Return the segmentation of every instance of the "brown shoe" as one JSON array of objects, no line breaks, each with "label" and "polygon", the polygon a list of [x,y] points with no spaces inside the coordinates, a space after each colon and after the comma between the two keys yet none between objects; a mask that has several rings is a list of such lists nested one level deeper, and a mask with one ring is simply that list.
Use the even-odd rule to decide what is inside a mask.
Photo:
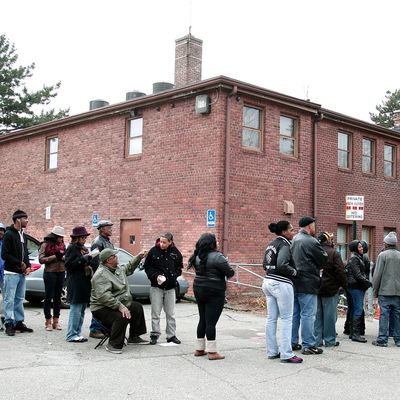
[{"label": "brown shoe", "polygon": [[207,355],[207,352],[204,350],[195,350],[194,355],[194,356],[199,357],[199,356],[203,356]]},{"label": "brown shoe", "polygon": [[59,323],[59,318],[54,317],[53,319],[53,323],[52,325],[53,329],[58,330],[62,330],[62,329]]},{"label": "brown shoe", "polygon": [[105,336],[102,332],[96,331],[94,332],[90,332],[89,336],[92,338],[99,339],[103,339]]},{"label": "brown shoe", "polygon": [[45,324],[45,330],[47,331],[51,331],[53,330],[52,323],[52,319],[50,318],[51,319],[46,319]]},{"label": "brown shoe", "polygon": [[221,360],[225,358],[225,356],[220,354],[216,352],[217,353],[210,353],[209,351],[208,355],[208,359],[211,360]]}]

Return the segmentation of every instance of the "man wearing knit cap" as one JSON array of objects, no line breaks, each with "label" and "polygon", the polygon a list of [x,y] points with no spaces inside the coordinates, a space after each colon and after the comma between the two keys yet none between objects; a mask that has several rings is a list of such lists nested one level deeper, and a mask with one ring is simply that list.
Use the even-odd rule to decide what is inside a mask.
[{"label": "man wearing knit cap", "polygon": [[[320,271],[327,262],[328,256],[326,252],[322,247],[318,240],[314,238],[315,232],[315,219],[306,215],[299,220],[300,231],[294,238],[292,245],[292,253],[294,262],[297,270],[297,274],[294,280],[295,292],[292,329],[292,348],[299,351],[303,346],[302,354],[309,355],[320,354],[324,351],[320,348],[316,347],[316,338],[314,334],[314,326],[317,310],[317,300],[321,282]],[[299,330],[301,322],[301,330],[302,346],[298,343],[299,339]]]},{"label": "man wearing knit cap", "polygon": [[15,332],[33,332],[33,330],[27,327],[24,323],[24,309],[23,304],[25,296],[25,276],[31,272],[27,246],[27,239],[23,229],[28,225],[28,216],[23,210],[16,210],[12,216],[13,222],[12,226],[7,227],[4,235],[1,255],[4,261],[5,276],[4,277],[4,313],[6,332],[7,336],[15,336]]},{"label": "man wearing knit cap", "polygon": [[380,309],[379,328],[378,337],[371,344],[382,347],[387,347],[388,338],[389,318],[390,311],[392,310],[394,314],[394,325],[393,336],[396,346],[400,348],[400,253],[397,249],[397,237],[396,232],[390,232],[385,236],[384,241],[385,250],[379,254],[377,260],[373,278],[373,289],[375,297],[378,297],[378,301]]},{"label": "man wearing knit cap", "polygon": [[5,227],[3,223],[0,223],[0,293],[0,314],[1,318],[0,323],[0,331],[4,331],[3,325],[4,325],[3,304],[4,284],[4,261],[1,256],[1,252],[5,230]]}]

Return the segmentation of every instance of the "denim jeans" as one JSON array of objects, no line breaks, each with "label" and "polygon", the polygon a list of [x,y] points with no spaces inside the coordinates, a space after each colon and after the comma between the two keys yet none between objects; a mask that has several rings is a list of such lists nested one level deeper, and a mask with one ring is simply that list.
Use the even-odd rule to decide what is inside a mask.
[{"label": "denim jeans", "polygon": [[348,291],[350,292],[352,300],[352,313],[351,318],[361,318],[361,317],[363,313],[364,291],[357,289],[349,288]]},{"label": "denim jeans", "polygon": [[394,316],[393,337],[396,344],[400,342],[400,296],[383,296],[379,295],[378,300],[380,309],[379,328],[378,334],[377,341],[387,343],[388,339],[389,321],[391,310]]},{"label": "denim jeans", "polygon": [[59,318],[60,314],[62,289],[64,282],[65,276],[65,272],[46,272],[46,270],[43,274],[43,279],[45,287],[44,312],[45,318],[48,319],[52,318],[51,309],[51,305],[53,301],[53,317]]},{"label": "denim jeans", "polygon": [[4,312],[5,324],[15,324],[24,321],[24,309],[23,304],[25,296],[25,275],[21,274],[4,274],[4,295],[3,299],[4,307]]},{"label": "denim jeans", "polygon": [[76,304],[70,304],[69,317],[66,338],[67,341],[75,340],[81,336],[81,330],[85,315],[85,311],[87,307],[87,303],[80,303]]},{"label": "denim jeans", "polygon": [[316,340],[314,334],[314,325],[317,308],[317,295],[300,293],[295,293],[294,298],[293,320],[292,331],[292,344],[297,344],[299,341],[299,333],[300,321],[301,323],[301,332],[302,344],[304,348],[314,347],[316,344]]},{"label": "denim jeans", "polygon": [[334,346],[336,342],[336,331],[337,309],[338,299],[339,295],[338,293],[333,296],[327,297],[322,297],[318,296],[317,307],[317,312],[315,321],[314,326],[314,333],[316,340],[317,346],[325,342],[325,346]]},{"label": "denim jeans", "polygon": [[[293,287],[290,283],[282,282],[271,279],[264,279],[262,289],[266,296],[267,304],[266,337],[267,356],[274,356],[280,353],[280,359],[288,359],[294,356],[291,345],[291,338],[293,311],[294,296]],[[277,326],[278,316],[281,320],[280,327],[280,344],[278,349],[276,334],[277,332]]]},{"label": "denim jeans", "polygon": [[160,324],[160,315],[163,308],[166,316],[166,333],[167,339],[175,336],[176,328],[176,322],[174,313],[175,309],[175,305],[176,297],[175,289],[164,290],[157,287],[151,287],[150,290],[151,312],[152,326],[151,332],[151,336],[155,336],[159,337],[161,335]]}]

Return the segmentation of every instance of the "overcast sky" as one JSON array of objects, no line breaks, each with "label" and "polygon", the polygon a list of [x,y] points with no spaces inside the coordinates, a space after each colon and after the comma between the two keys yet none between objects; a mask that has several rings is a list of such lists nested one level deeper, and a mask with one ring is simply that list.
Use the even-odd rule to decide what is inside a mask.
[{"label": "overcast sky", "polygon": [[101,99],[114,103],[124,101],[126,91],[137,90],[152,93],[152,82],[163,81],[174,83],[174,40],[187,34],[189,24],[193,35],[203,40],[203,79],[223,75],[285,94],[319,103],[324,107],[369,122],[369,112],[374,112],[376,104],[381,103],[387,90],[400,89],[399,46],[400,0],[248,0],[244,1],[228,0],[35,0],[3,1],[1,7],[0,33],[4,33],[16,47],[20,65],[36,64],[33,77],[27,81],[29,89],[35,89],[61,81],[62,85],[52,105],[57,108],[70,108],[70,116],[88,110],[90,100]]}]

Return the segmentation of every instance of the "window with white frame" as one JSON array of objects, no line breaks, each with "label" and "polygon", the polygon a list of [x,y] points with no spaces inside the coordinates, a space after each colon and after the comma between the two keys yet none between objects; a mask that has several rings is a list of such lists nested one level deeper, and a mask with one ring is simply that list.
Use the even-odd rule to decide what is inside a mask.
[{"label": "window with white frame", "polygon": [[280,115],[280,153],[283,154],[295,157],[297,154],[297,119],[291,117]]},{"label": "window with white frame", "polygon": [[142,153],[142,147],[143,125],[143,118],[136,118],[128,121],[127,144],[127,154],[128,156],[140,154]]},{"label": "window with white frame", "polygon": [[350,134],[345,133],[341,132],[338,132],[338,166],[339,168],[350,169],[351,165],[350,166],[351,156],[351,142],[350,140],[351,138]]},{"label": "window with white frame", "polygon": [[53,170],[57,168],[58,164],[58,147],[59,141],[58,137],[49,137],[51,138],[47,138],[46,153],[46,166],[47,170]]},{"label": "window with white frame", "polygon": [[365,173],[369,174],[373,174],[375,171],[375,141],[374,141],[370,139],[364,138],[362,142],[362,171]]},{"label": "window with white frame", "polygon": [[339,224],[337,228],[337,229],[336,239],[337,249],[340,254],[343,261],[347,260],[349,252],[348,250],[348,246],[350,235],[350,229],[351,227],[349,225]]},{"label": "window with white frame", "polygon": [[390,145],[384,145],[384,176],[389,177],[395,177],[396,155],[396,149],[394,146]]},{"label": "window with white frame", "polygon": [[262,146],[262,123],[261,110],[253,107],[244,106],[243,111],[243,116],[242,139],[242,146],[249,149],[261,150]]}]

